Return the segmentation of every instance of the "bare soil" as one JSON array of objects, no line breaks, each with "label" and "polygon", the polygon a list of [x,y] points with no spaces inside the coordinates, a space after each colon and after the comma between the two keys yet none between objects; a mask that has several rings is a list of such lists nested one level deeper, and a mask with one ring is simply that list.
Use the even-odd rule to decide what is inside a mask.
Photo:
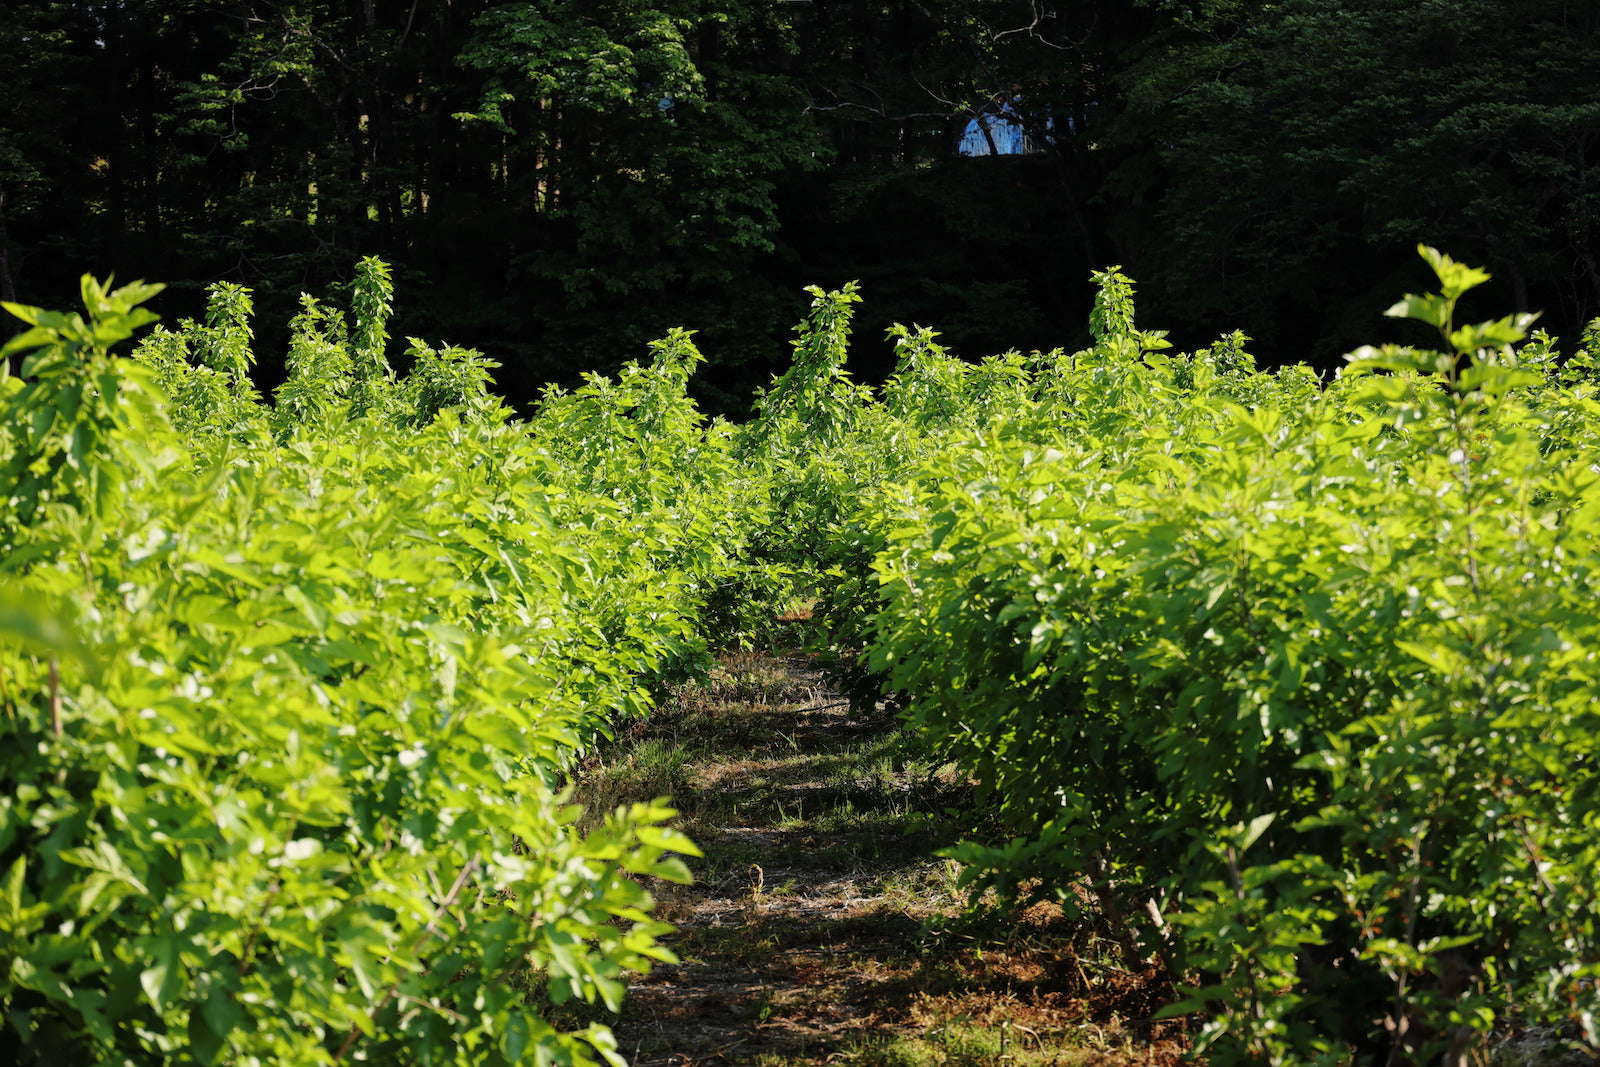
[{"label": "bare soil", "polygon": [[631,799],[672,795],[685,829],[704,851],[692,886],[654,885],[659,916],[678,928],[666,941],[682,960],[633,980],[621,1017],[609,1019],[624,1055],[637,1067],[680,1067],[709,1063],[915,1065],[999,1064],[1173,1064],[1189,1047],[1180,1022],[1151,1020],[1171,994],[1154,968],[1141,975],[1122,968],[1114,945],[1092,918],[1071,922],[1052,904],[1010,914],[969,910],[955,864],[934,854],[972,821],[971,786],[949,770],[920,761],[891,713],[853,711],[806,657],[745,654],[728,657],[708,685],[690,688],[587,770],[582,798],[603,809]]}]

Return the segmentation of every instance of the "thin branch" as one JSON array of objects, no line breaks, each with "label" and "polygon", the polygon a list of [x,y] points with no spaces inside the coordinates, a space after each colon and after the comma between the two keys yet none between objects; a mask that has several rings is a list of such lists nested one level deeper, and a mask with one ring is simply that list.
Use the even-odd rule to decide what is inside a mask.
[{"label": "thin branch", "polygon": [[405,27],[395,47],[395,53],[401,52],[412,29],[419,4],[419,0],[413,0],[412,4]]},{"label": "thin branch", "polygon": [[1082,48],[1088,41],[1091,34],[1086,33],[1082,40],[1074,41],[1069,36],[1067,44],[1059,44],[1048,39],[1037,31],[1041,23],[1056,17],[1055,13],[1046,13],[1040,0],[1034,0],[1031,4],[1032,21],[1026,25],[996,32],[991,30],[979,20],[973,19],[989,33],[991,43],[997,42],[1006,37],[1023,34],[1045,46],[1058,51],[1070,51]]},{"label": "thin branch", "polygon": [[[472,875],[476,873],[479,863],[475,856],[463,868],[455,880],[446,898],[437,905],[435,911],[413,947],[413,954],[418,953],[437,932],[440,918],[455,904],[460,893]],[[375,1028],[379,1012],[399,994],[401,979],[397,978],[372,1009],[371,1018]],[[335,1063],[341,1063],[359,1038],[361,1032],[359,1027],[352,1027],[333,1059]]]},{"label": "thin branch", "polygon": [[396,993],[396,999],[402,1002],[411,1004],[442,1014],[458,1024],[468,1021],[465,1016],[441,1005],[402,993]]},{"label": "thin branch", "polygon": [[900,121],[918,118],[930,118],[949,119],[961,112],[949,111],[890,113],[887,109],[853,101],[843,101],[835,104],[824,104],[810,103],[803,109],[803,113],[818,113],[845,110],[854,110],[864,112],[889,121]]}]

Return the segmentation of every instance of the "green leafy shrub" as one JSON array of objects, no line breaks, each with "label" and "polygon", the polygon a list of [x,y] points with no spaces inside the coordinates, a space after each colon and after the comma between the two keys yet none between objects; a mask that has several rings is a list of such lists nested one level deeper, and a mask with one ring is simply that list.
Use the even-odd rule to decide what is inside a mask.
[{"label": "green leafy shrub", "polygon": [[704,418],[688,391],[700,354],[685,330],[654,343],[650,360],[546,397],[525,426],[491,395],[488,359],[410,339],[410,374],[395,376],[384,353],[393,291],[382,263],[361,265],[348,317],[307,297],[291,329],[290,375],[268,410],[249,387],[249,293],[217,287],[205,322],[151,336],[128,362],[108,350],[153,318],[139,306],[156,287],[84,285],[87,317],[24,308],[25,379],[0,383],[9,490],[0,519],[0,991],[13,1058],[148,1062],[616,1062],[603,1026],[562,1033],[538,1005],[578,998],[615,1007],[623,973],[667,957],[636,874],[686,878],[664,803],[621,810],[585,836],[561,791],[578,759],[667,684],[703,668],[709,645],[762,642],[800,606],[863,700],[900,698],[919,737],[980,781],[1001,834],[956,847],[971,888],[1078,903],[1087,888],[1138,965],[1155,955],[1187,992],[1169,1011],[1197,1015],[1198,1048],[1213,1062],[1462,1061],[1493,1027],[1565,1019],[1595,1041],[1600,965],[1596,665],[1600,423],[1590,338],[1567,360],[1522,316],[1458,326],[1457,301],[1488,276],[1423,249],[1440,287],[1389,310],[1435,328],[1442,348],[1366,348],[1329,384],[1300,368],[1261,373],[1239,333],[1187,355],[1136,325],[1132,282],[1114,268],[1099,273],[1089,349],[957,360],[926,329],[894,328],[900,362],[878,397],[846,370],[855,289],[816,290],[789,369],[761,397],[747,426]]},{"label": "green leafy shrub", "polygon": [[872,621],[874,665],[912,699],[910,720],[985,784],[1015,840],[957,849],[978,884],[1073,899],[1070,887],[1087,877],[1110,915],[1144,934],[1130,956],[1156,951],[1195,986],[1179,1011],[1204,1011],[1201,1045],[1213,1062],[1334,1062],[1356,1054],[1457,1058],[1513,1014],[1576,1020],[1593,1042],[1600,954],[1591,872],[1600,860],[1596,796],[1595,560],[1600,556],[1593,400],[1562,392],[1546,370],[1517,363],[1527,317],[1457,327],[1454,302],[1484,276],[1427,250],[1442,292],[1404,300],[1390,312],[1431,322],[1448,345],[1442,353],[1392,347],[1359,353],[1346,376],[1319,391],[1298,374],[1259,375],[1237,364],[1180,381],[1110,293],[1093,349],[1051,369],[1037,410],[975,432],[923,460],[907,483],[872,500],[884,610]]},{"label": "green leafy shrub", "polygon": [[136,307],[154,288],[107,289],[85,280],[86,318],[20,309],[36,326],[10,349],[38,348],[25,367],[32,380],[0,397],[14,466],[0,614],[0,991],[7,1062],[252,1063],[621,1061],[604,1025],[563,1033],[539,1006],[579,998],[617,1008],[623,973],[668,958],[638,875],[686,879],[679,854],[695,854],[659,802],[620,810],[583,835],[559,790],[569,767],[621,717],[645,712],[650,684],[696,647],[684,609],[688,579],[656,566],[673,548],[663,529],[586,490],[521,431],[466,405],[406,431],[387,420],[352,417],[286,439],[178,431],[144,362],[111,360],[106,348],[151,318]]}]

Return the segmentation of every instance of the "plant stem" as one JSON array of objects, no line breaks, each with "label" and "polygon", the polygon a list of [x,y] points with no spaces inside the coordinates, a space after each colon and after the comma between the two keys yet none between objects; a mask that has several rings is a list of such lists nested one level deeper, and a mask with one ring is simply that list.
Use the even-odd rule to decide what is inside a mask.
[{"label": "plant stem", "polygon": [[62,715],[62,702],[60,688],[59,661],[57,656],[52,655],[49,660],[50,704],[52,732],[55,737],[59,739],[64,735],[64,731]]},{"label": "plant stem", "polygon": [[[455,903],[461,891],[478,867],[478,860],[475,856],[460,871],[451,888],[447,897],[437,905],[435,911],[414,945],[413,952],[418,952],[437,931],[439,920]],[[401,979],[397,978],[373,1007],[370,1017],[376,1029],[379,1011],[398,995]],[[341,1063],[360,1036],[360,1027],[352,1027],[333,1059],[335,1063]]]}]

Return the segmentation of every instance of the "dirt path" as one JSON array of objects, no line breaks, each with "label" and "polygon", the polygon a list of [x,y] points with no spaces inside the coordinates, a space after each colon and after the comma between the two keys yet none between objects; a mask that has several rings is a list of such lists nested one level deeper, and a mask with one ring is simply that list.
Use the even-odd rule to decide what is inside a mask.
[{"label": "dirt path", "polygon": [[622,1016],[611,1021],[624,1055],[637,1067],[715,1063],[799,1064],[846,1063],[874,1067],[975,1064],[1173,1064],[1184,1047],[1176,1025],[1147,1022],[1158,1004],[1151,982],[1110,965],[1115,949],[1087,924],[1068,924],[1053,907],[986,923],[962,917],[956,867],[932,853],[955,838],[970,791],[948,771],[916,760],[890,714],[855,715],[806,658],[749,654],[728,658],[707,686],[688,691],[589,771],[580,798],[603,809],[630,800],[670,794],[681,811],[683,827],[705,852],[694,886],[655,886],[659,915],[679,928],[667,942],[683,961],[633,981]]}]

